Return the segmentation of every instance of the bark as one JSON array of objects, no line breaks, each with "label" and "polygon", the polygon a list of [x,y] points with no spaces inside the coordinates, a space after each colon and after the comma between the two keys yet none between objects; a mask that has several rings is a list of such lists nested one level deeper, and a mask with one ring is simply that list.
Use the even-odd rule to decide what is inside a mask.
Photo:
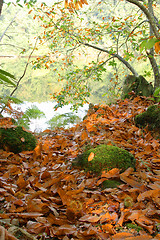
[{"label": "bark", "polygon": [[152,48],[150,51],[150,53],[147,53],[148,59],[149,57],[150,64],[151,64],[154,75],[154,89],[157,89],[155,88],[160,87],[160,74],[158,66],[154,57],[154,53]]},{"label": "bark", "polygon": [[3,0],[0,0],[0,15],[1,15],[3,4]]},{"label": "bark", "polygon": [[[160,86],[160,74],[158,66],[155,58],[154,57],[154,48],[151,48],[148,54],[148,51],[147,54],[149,60],[152,67],[152,68],[154,75],[154,89],[155,89]],[[148,0],[148,8],[149,12],[152,17],[153,18],[154,18],[154,14],[152,4],[153,4],[153,0]],[[154,34],[152,26],[150,24],[150,36],[153,36]]]}]

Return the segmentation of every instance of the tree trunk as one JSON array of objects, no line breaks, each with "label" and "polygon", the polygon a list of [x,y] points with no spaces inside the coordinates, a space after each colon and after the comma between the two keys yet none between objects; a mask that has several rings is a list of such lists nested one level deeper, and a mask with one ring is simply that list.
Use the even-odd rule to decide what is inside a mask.
[{"label": "tree trunk", "polygon": [[0,0],[0,15],[1,15],[3,3],[3,0]]},{"label": "tree trunk", "polygon": [[[154,57],[154,48],[151,48],[149,52],[150,53],[147,53],[148,58],[152,67],[152,68],[154,75],[154,89],[157,89],[155,88],[160,87],[160,74],[158,66],[155,58]],[[152,5],[153,1],[154,0],[148,0],[148,8],[149,12],[152,17],[153,20],[154,18],[154,14]],[[153,36],[154,34],[153,28],[152,27],[150,23],[150,36]]]}]

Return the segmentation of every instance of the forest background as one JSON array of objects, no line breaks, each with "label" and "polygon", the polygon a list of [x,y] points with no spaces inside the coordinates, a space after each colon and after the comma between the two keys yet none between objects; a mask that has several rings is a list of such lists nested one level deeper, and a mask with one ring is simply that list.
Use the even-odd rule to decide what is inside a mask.
[{"label": "forest background", "polygon": [[[29,66],[25,75],[15,94],[15,96],[24,101],[36,101],[40,102],[50,100],[52,92],[59,104],[58,107],[65,103],[76,103],[78,106],[87,101],[95,104],[101,102],[110,103],[116,98],[120,97],[125,77],[131,73],[117,58],[108,55],[116,52],[135,69],[138,74],[143,76],[150,82],[154,83],[154,78],[151,66],[146,53],[148,49],[145,47],[144,40],[148,39],[150,34],[149,25],[145,17],[139,9],[132,4],[122,1],[111,1],[106,2],[90,1],[84,6],[77,11],[71,12],[63,10],[64,2],[59,5],[54,2],[55,13],[52,8],[48,7],[43,4],[34,5],[34,8],[22,7],[12,4],[8,6],[4,4],[2,14],[0,18],[2,23],[0,30],[1,40],[0,44],[1,52],[1,68],[13,74],[18,80],[22,75],[29,55],[35,46],[36,38],[38,38],[37,44],[31,57]],[[82,45],[74,38],[74,34],[81,40],[91,44],[95,43],[107,50],[109,54],[91,47]],[[10,87],[2,85],[1,93],[5,95],[9,95],[11,91]],[[155,2],[154,9],[158,20],[160,4]],[[50,21],[50,14],[58,26],[51,26]],[[157,53],[155,57],[159,66],[160,61]],[[72,32],[67,35],[68,30]],[[77,96],[74,91],[79,92]],[[59,98],[59,92],[62,93]],[[66,99],[64,101],[64,94]]]}]

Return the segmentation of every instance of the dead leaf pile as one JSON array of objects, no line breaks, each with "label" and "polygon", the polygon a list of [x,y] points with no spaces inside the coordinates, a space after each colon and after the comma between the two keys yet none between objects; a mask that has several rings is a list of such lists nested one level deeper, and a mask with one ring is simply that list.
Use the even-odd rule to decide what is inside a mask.
[{"label": "dead leaf pile", "polygon": [[[147,129],[140,129],[134,125],[134,116],[144,111],[152,102],[146,98],[137,97],[132,100],[119,101],[109,107],[108,105],[95,106],[92,112],[88,112],[88,115],[83,122],[69,129],[57,129],[54,131],[44,131],[42,136],[38,137],[39,143],[33,152],[24,152],[17,154],[0,150],[0,204],[1,208],[0,213],[1,232],[9,236],[9,228],[15,220],[18,221],[19,227],[28,233],[35,239],[61,239],[66,240],[70,239],[75,240],[82,239],[120,239],[133,240],[144,239],[160,239],[160,146],[160,141],[154,137]],[[126,149],[134,155],[137,161],[136,166],[136,172],[131,167],[122,173],[116,168],[108,172],[103,171],[101,176],[94,176],[79,169],[72,168],[72,160],[80,153],[84,150],[87,145],[94,146],[104,143],[109,144],[114,144],[119,147]],[[115,188],[108,188],[101,190],[100,184],[109,179],[119,179],[124,183]],[[28,235],[21,237],[14,235],[18,239],[29,239]],[[90,161],[94,158],[93,153],[88,160]],[[9,218],[9,224],[5,221]]]}]

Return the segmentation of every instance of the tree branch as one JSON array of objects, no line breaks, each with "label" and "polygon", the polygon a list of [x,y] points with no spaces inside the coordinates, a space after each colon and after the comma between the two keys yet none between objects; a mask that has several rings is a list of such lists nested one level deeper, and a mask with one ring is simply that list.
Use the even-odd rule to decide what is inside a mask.
[{"label": "tree branch", "polygon": [[28,58],[27,63],[25,67],[24,71],[22,75],[19,79],[14,90],[11,92],[10,97],[13,96],[13,95],[17,89],[21,81],[25,75],[29,64],[30,59],[35,49],[37,44],[38,38],[37,38],[33,49],[30,54]]},{"label": "tree branch", "polygon": [[114,53],[109,53],[111,52],[107,50],[93,45],[86,43],[81,42],[81,44],[92,48],[100,51],[105,52],[112,56],[116,58],[124,64],[133,74],[133,76],[134,74],[137,78],[139,75],[133,67],[122,57],[118,54]]},{"label": "tree branch", "polygon": [[18,49],[18,48],[23,50],[24,48],[11,44],[0,44],[0,46],[7,45]]},{"label": "tree branch", "polygon": [[154,33],[156,38],[159,39],[160,39],[160,35],[156,27],[156,24],[154,19],[146,7],[137,0],[128,0],[126,1],[136,5],[138,7],[139,7],[146,16],[149,21],[150,24]]},{"label": "tree branch", "polygon": [[[10,26],[13,22],[16,17],[19,11],[21,11],[19,10],[16,12],[15,16],[13,18],[3,33],[2,33],[2,35],[0,36],[0,42],[9,28]],[[1,0],[0,0],[1,1]],[[3,0],[2,1],[3,1]]]},{"label": "tree branch", "polygon": [[[22,75],[17,82],[16,86],[12,92],[11,92],[9,97],[12,97],[15,92],[18,88],[19,85],[21,81],[25,75],[29,64],[29,62],[33,53],[35,50],[37,43],[37,42],[39,38],[37,37],[35,44],[32,51],[31,52],[28,58],[24,71]],[[3,107],[1,111],[0,112],[1,115],[2,113],[6,107],[7,106],[7,102]]]},{"label": "tree branch", "polygon": [[148,20],[145,20],[143,21],[133,28],[132,30],[128,35],[124,43],[121,44],[119,48],[120,48],[125,44],[126,44],[127,50],[128,52],[128,49],[127,42],[129,38],[131,35],[131,33],[132,35],[134,31],[141,25],[146,22],[150,23],[149,22]]}]

